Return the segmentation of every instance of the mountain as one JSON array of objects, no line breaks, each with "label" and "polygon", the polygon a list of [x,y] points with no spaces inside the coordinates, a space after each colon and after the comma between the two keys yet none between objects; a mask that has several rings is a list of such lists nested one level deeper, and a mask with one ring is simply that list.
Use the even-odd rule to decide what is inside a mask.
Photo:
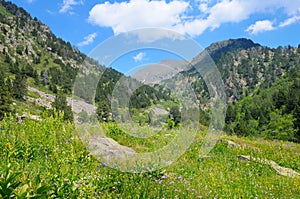
[{"label": "mountain", "polygon": [[[49,27],[36,18],[32,18],[28,12],[12,3],[1,0],[0,5],[0,69],[3,73],[3,77],[7,86],[12,84],[10,92],[17,103],[24,102],[22,106],[27,106],[24,111],[28,110],[32,111],[40,109],[33,104],[25,100],[28,95],[37,95],[27,91],[25,87],[29,86],[53,94],[63,93],[69,96],[73,94],[91,104],[95,98],[96,103],[103,101],[107,104],[111,103],[113,89],[120,78],[127,78],[121,73],[111,68],[107,68],[101,65],[96,61],[86,56],[68,42],[56,37],[51,31]],[[142,87],[135,92],[131,98],[135,101],[146,101],[146,103],[137,103],[132,105],[136,108],[144,108],[154,103],[159,100],[170,98],[163,93],[159,93],[148,85],[141,85],[138,81],[128,78],[131,83]],[[96,71],[94,75],[91,75],[80,82],[84,85],[73,91],[75,79],[83,77],[84,67],[89,67]],[[94,76],[97,72],[103,74],[98,82],[94,82],[100,77]],[[97,84],[97,88],[94,87],[91,83]],[[91,97],[94,93],[96,89],[96,96]]]},{"label": "mountain", "polygon": [[[242,39],[232,39],[220,42],[213,43],[191,61],[190,69],[185,71],[180,72],[179,76],[183,76],[188,77],[196,93],[200,99],[207,98],[209,95],[203,78],[195,68],[195,66],[202,67],[197,65],[208,54],[214,62],[218,69],[221,75],[229,102],[234,102],[242,98],[243,95],[248,95],[256,89],[259,88],[265,88],[269,87],[274,83],[276,79],[281,77],[294,68],[298,67],[299,63],[299,48],[295,48],[290,46],[273,49],[259,45],[250,40],[241,38]],[[165,80],[163,84],[169,82],[174,80]],[[173,79],[177,79],[176,75]]]},{"label": "mountain", "polygon": [[[171,101],[172,106],[176,100],[168,89],[163,88],[172,85],[184,85],[186,81],[190,83],[200,103],[202,111],[209,113],[210,103],[210,96],[204,78],[195,68],[208,67],[200,64],[206,64],[205,59],[209,57],[217,67],[225,86],[226,99],[229,103],[226,130],[230,133],[253,135],[263,132],[268,135],[273,133],[260,127],[267,126],[275,132],[280,128],[270,121],[274,118],[294,135],[292,140],[298,140],[299,128],[299,99],[297,95],[299,86],[298,75],[295,71],[300,71],[300,44],[297,48],[291,46],[272,48],[259,45],[248,39],[232,39],[213,43],[188,63],[180,60],[164,60],[141,70],[133,76],[136,80],[127,77],[113,69],[102,66],[96,61],[86,56],[70,44],[55,36],[48,27],[36,18],[32,18],[25,10],[11,3],[0,0],[0,66],[1,92],[0,117],[16,108],[11,106],[14,102],[24,111],[29,110],[39,113],[43,110],[34,102],[27,100],[38,96],[25,88],[29,86],[53,94],[63,93],[69,95],[74,93],[73,88],[76,77],[85,85],[75,91],[76,96],[89,103],[93,102],[92,93],[96,89],[95,101],[101,109],[97,111],[103,113],[102,107],[106,107],[105,115],[112,111],[109,107],[113,100],[113,92],[117,85],[120,90],[115,97],[122,99],[119,103],[121,108],[128,105],[126,99],[130,98],[131,112],[140,120],[137,109],[146,109],[162,101]],[[84,70],[80,71],[83,62],[97,71],[103,73],[96,87],[92,85],[98,77],[93,74],[83,77]],[[187,98],[192,97],[182,88],[180,93]],[[208,124],[209,117],[205,116],[204,124]],[[143,120],[147,121],[147,115],[143,114]],[[154,85],[154,88],[139,82]],[[244,133],[250,128],[252,133]],[[121,78],[123,83],[117,84]],[[282,85],[288,88],[287,92]],[[141,87],[136,90],[131,88]],[[125,89],[128,92],[122,93]],[[214,79],[214,74],[210,74]],[[250,108],[247,104],[252,104]]]},{"label": "mountain", "polygon": [[300,67],[299,62],[298,65],[294,65],[294,68],[287,72],[282,77],[278,77],[273,84],[265,88],[261,88],[256,90],[247,96],[243,96],[240,100],[235,103],[229,103],[227,109],[226,120],[225,118],[226,125],[224,130],[228,133],[245,136],[258,136],[270,139],[288,140],[289,141],[300,142]]},{"label": "mountain", "polygon": [[[234,51],[238,49],[248,49],[254,47],[259,47],[260,45],[255,43],[251,40],[243,38],[238,38],[240,39],[231,39],[223,41],[213,43],[208,47],[205,49],[215,62],[217,62],[222,56],[231,51]],[[197,56],[193,59],[197,60],[198,58],[201,54]]]},{"label": "mountain", "polygon": [[167,84],[170,82],[178,82],[182,81],[184,77],[188,79],[200,101],[202,109],[209,109],[210,105],[210,97],[207,86],[204,81],[204,79],[196,69],[206,67],[204,61],[208,54],[216,65],[224,83],[225,91],[227,96],[228,106],[226,118],[226,125],[224,130],[228,133],[246,136],[261,136],[272,139],[279,139],[300,142],[300,72],[300,44],[297,48],[289,46],[273,48],[273,49],[256,44],[250,40],[244,39],[231,39],[225,41],[213,43],[191,61],[191,69],[184,71],[168,80],[163,81],[162,84]]},{"label": "mountain", "polygon": [[172,78],[172,77],[180,72],[188,70],[189,62],[187,61],[182,60],[166,59],[168,60],[163,60],[155,64],[148,65],[138,70],[132,77],[143,83],[151,85],[159,84],[163,80]]}]

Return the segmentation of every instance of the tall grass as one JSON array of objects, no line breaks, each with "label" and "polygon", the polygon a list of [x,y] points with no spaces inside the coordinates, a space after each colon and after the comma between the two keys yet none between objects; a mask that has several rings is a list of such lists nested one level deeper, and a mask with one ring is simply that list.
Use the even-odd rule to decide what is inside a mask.
[{"label": "tall grass", "polygon": [[[201,135],[197,136],[196,140],[174,164],[166,168],[160,170],[142,174],[123,173],[119,171],[111,169],[91,156],[80,140],[73,125],[64,123],[60,117],[45,117],[41,122],[27,120],[19,125],[14,117],[8,117],[0,122],[0,198],[27,198],[31,197],[42,198],[179,198],[293,198],[300,198],[300,180],[278,175],[270,166],[254,162],[240,161],[237,156],[241,154],[275,160],[280,165],[300,171],[300,146],[294,143],[262,140],[252,140],[248,138],[226,137],[249,147],[235,148],[228,148],[226,143],[219,141],[208,157],[200,158],[199,153],[201,145]],[[168,144],[164,131],[160,132],[151,140],[144,141],[140,138],[127,137],[123,130],[118,129],[117,140],[136,149],[144,148],[153,150],[163,145],[156,145],[155,139],[161,144],[164,139]],[[106,129],[112,137],[116,134],[116,126],[111,126]]]}]

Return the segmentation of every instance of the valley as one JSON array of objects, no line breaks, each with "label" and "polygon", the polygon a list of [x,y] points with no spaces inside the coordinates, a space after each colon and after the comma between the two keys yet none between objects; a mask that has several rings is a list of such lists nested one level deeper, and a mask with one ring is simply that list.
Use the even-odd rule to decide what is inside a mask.
[{"label": "valley", "polygon": [[81,52],[78,48],[56,36],[49,27],[24,9],[8,1],[0,0],[0,198],[300,198],[300,46],[279,46],[275,48],[264,46],[247,38],[229,39],[212,43],[191,60],[178,60],[169,58],[145,66],[134,74],[126,76],[113,68],[107,66]]}]

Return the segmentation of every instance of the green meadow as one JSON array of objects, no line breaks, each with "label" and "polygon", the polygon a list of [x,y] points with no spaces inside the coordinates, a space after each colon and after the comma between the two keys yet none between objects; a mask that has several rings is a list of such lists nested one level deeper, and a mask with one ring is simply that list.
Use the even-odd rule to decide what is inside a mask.
[{"label": "green meadow", "polygon": [[[300,198],[300,179],[280,175],[269,165],[254,161],[247,161],[239,159],[238,155],[249,155],[256,158],[264,158],[275,161],[281,166],[289,168],[300,173],[300,145],[295,143],[280,141],[269,141],[258,138],[248,138],[228,136],[223,136],[208,155],[201,157],[200,153],[203,137],[207,131],[204,127],[197,135],[193,143],[178,160],[171,165],[159,170],[142,173],[128,173],[115,170],[93,157],[82,143],[74,125],[63,122],[62,118],[45,116],[41,122],[26,120],[22,123],[16,123],[16,117],[6,117],[0,124],[0,175],[0,198],[40,198]],[[138,152],[154,150],[163,143],[167,144],[170,138],[166,138],[164,130],[151,137],[135,140],[128,138],[122,129],[113,124],[105,125],[107,135],[116,139],[124,145],[128,145]],[[227,147],[228,143],[223,140],[231,140],[243,147]],[[116,127],[119,132],[116,137]],[[145,126],[144,132],[148,131]]]}]

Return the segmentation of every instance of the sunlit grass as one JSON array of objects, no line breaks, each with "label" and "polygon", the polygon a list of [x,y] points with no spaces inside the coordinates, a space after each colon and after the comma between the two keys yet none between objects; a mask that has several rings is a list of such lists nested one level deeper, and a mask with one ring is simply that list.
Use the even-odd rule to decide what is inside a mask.
[{"label": "sunlit grass", "polygon": [[[17,124],[14,118],[7,118],[0,123],[0,174],[2,182],[8,168],[10,173],[21,173],[12,180],[21,183],[14,190],[14,195],[20,195],[25,192],[34,195],[57,198],[203,198],[287,198],[300,198],[300,180],[278,175],[270,166],[250,161],[250,162],[239,160],[238,155],[247,155],[274,160],[280,165],[300,171],[300,145],[288,142],[269,141],[258,139],[231,137],[224,137],[241,144],[242,148],[228,148],[226,142],[218,142],[212,151],[204,158],[199,157],[203,134],[197,135],[195,141],[177,161],[170,166],[159,170],[141,174],[124,173],[110,168],[95,159],[85,148],[80,139],[74,126],[70,124],[65,124],[58,118],[48,117],[41,122],[37,122],[28,120],[21,124]],[[128,138],[122,133],[118,133],[118,141],[133,148],[137,151],[154,150],[170,142],[172,136],[165,136],[166,133],[175,136],[178,132],[165,129],[146,139],[133,137]],[[110,128],[116,128],[113,124],[105,125],[106,130]],[[44,185],[45,191],[40,193],[39,188]],[[152,133],[147,128],[144,133]]]}]

